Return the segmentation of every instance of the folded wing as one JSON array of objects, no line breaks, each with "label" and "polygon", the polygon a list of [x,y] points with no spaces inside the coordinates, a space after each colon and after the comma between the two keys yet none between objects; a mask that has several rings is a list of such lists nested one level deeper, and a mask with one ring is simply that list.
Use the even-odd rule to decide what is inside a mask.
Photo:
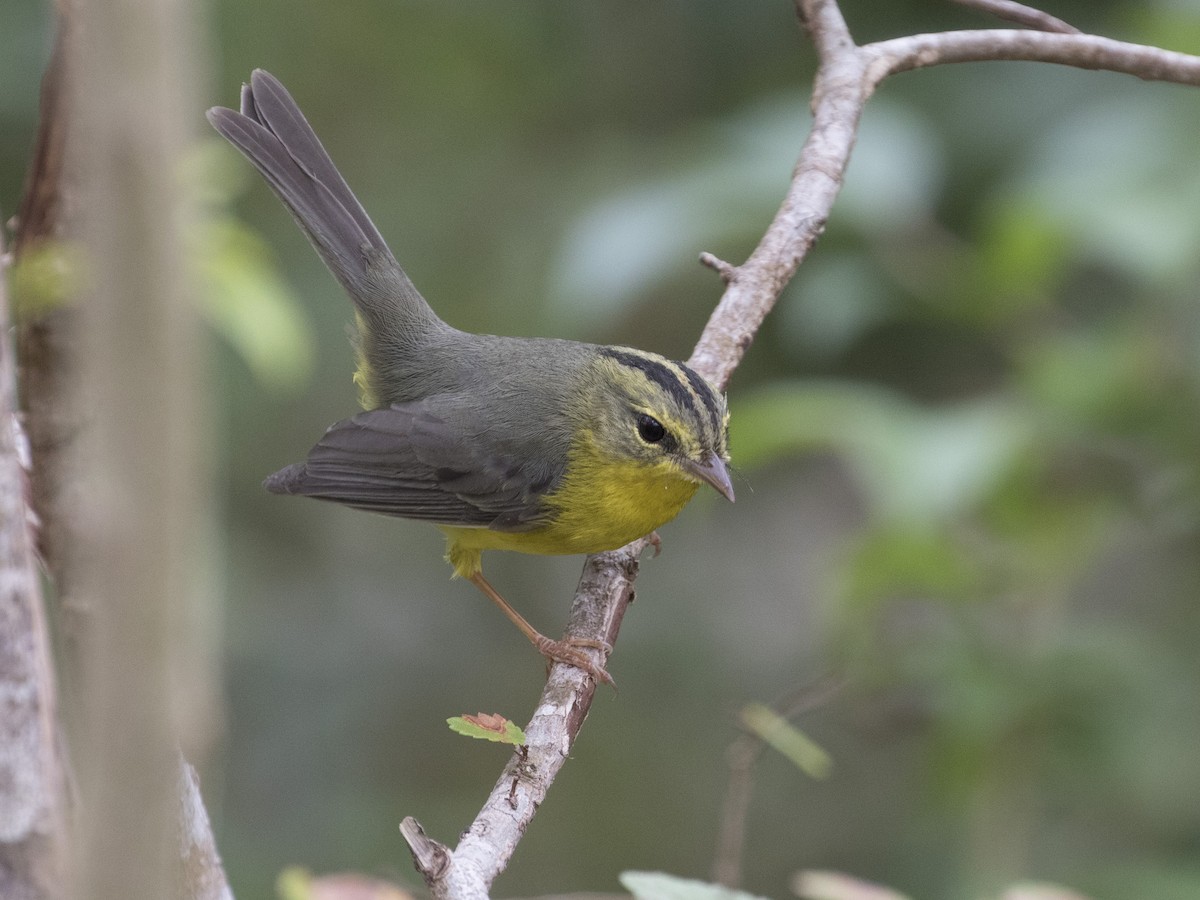
[{"label": "folded wing", "polygon": [[492,447],[486,435],[470,434],[450,416],[437,414],[435,398],[365,412],[331,426],[303,463],[291,465],[269,477],[264,484],[273,493],[303,495],[336,502],[367,511],[460,527],[484,527],[504,531],[529,531],[545,524],[547,512],[542,499],[553,489],[561,473],[543,470]]}]

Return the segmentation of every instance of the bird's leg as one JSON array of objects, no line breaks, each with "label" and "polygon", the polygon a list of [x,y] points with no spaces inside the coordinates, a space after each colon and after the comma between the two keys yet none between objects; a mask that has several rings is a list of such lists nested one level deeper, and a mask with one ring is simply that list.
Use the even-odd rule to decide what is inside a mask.
[{"label": "bird's leg", "polygon": [[615,682],[603,667],[595,665],[578,647],[586,647],[611,652],[611,646],[601,641],[579,638],[570,638],[566,640],[553,640],[540,633],[518,612],[512,607],[480,573],[476,573],[467,577],[479,590],[502,610],[542,655],[549,660],[561,662],[574,666],[586,672],[598,681],[615,686]]}]

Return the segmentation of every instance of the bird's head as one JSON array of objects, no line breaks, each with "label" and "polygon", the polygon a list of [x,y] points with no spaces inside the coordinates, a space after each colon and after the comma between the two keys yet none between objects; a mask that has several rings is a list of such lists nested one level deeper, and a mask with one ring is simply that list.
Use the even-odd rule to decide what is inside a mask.
[{"label": "bird's head", "polygon": [[590,425],[600,446],[613,455],[697,483],[706,483],[732,502],[735,494],[727,467],[728,455],[727,435],[728,413],[725,398],[702,377],[686,365],[648,352],[622,347],[604,347],[599,350],[596,369],[597,384],[591,387],[603,395],[600,402],[594,405],[597,415]]}]

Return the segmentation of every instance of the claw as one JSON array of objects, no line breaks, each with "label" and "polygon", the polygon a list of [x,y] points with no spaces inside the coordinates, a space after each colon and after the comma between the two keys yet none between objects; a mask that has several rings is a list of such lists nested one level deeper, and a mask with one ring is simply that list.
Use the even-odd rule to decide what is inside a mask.
[{"label": "claw", "polygon": [[662,553],[662,540],[657,531],[652,531],[647,537],[647,541],[654,549],[653,557],[656,558]]},{"label": "claw", "polygon": [[596,681],[616,687],[615,682],[603,666],[596,665],[579,647],[584,647],[611,651],[611,646],[603,642],[589,639],[575,638],[564,640],[554,640],[541,636],[541,640],[534,642],[537,649],[550,662],[559,662],[573,666],[585,672]]}]

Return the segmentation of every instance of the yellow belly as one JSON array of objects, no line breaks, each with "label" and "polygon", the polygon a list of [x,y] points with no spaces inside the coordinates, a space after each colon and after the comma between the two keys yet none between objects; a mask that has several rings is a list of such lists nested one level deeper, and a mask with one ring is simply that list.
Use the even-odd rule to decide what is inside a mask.
[{"label": "yellow belly", "polygon": [[545,501],[551,512],[549,524],[529,532],[515,533],[494,531],[484,528],[441,527],[448,539],[447,558],[459,576],[467,577],[480,571],[480,552],[495,549],[547,555],[592,553],[614,549],[647,534],[674,518],[694,495],[699,485],[666,461],[650,465],[591,459],[573,464],[561,487]]}]

